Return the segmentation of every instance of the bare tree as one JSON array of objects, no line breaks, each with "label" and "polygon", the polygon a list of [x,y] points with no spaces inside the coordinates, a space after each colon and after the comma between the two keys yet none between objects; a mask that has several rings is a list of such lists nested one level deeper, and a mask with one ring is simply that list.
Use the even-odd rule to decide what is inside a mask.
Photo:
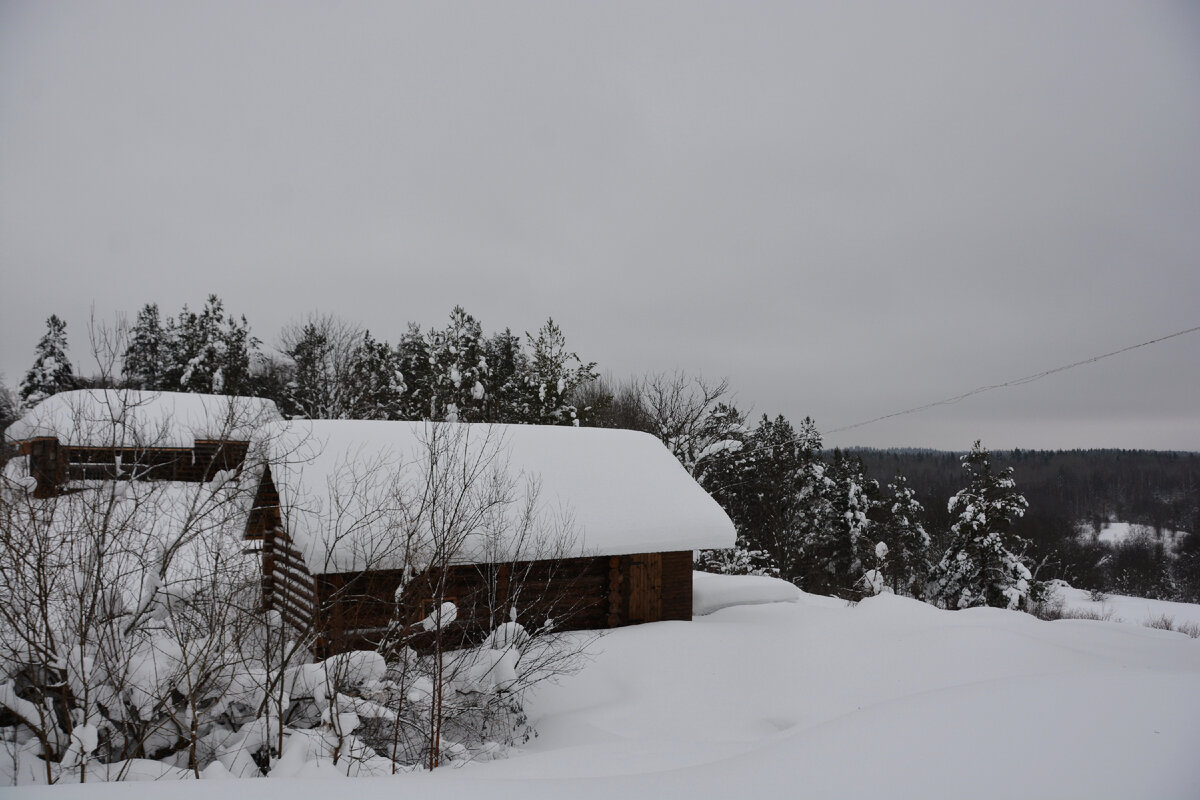
[{"label": "bare tree", "polygon": [[710,415],[729,394],[728,380],[711,381],[699,375],[690,376],[681,371],[647,375],[641,382],[641,391],[645,408],[653,427],[652,432],[661,439],[686,468],[693,474],[704,449],[722,432],[714,432],[710,425]]},{"label": "bare tree", "polygon": [[[38,423],[58,429],[59,439],[83,446],[60,449],[57,458],[68,461],[52,491],[37,491],[43,480],[27,455],[10,461],[0,482],[0,546],[6,553],[6,567],[0,574],[0,707],[19,722],[13,753],[40,758],[48,783],[66,776],[85,781],[91,755],[106,763],[190,751],[189,766],[196,772],[196,745],[215,706],[233,686],[230,653],[252,624],[258,567],[243,551],[240,527],[253,490],[245,474],[226,465],[219,448],[208,463],[192,464],[196,450],[185,456],[194,480],[145,480],[180,468],[162,458],[163,452],[179,452],[175,420],[150,413],[140,392],[81,392],[67,413]],[[257,424],[246,416],[255,406],[230,398],[210,419],[207,435],[230,441],[234,430]],[[33,750],[23,747],[22,737],[37,741]]]},{"label": "bare tree", "polygon": [[289,415],[315,419],[338,419],[353,416],[350,383],[356,355],[363,340],[363,329],[331,315],[311,314],[302,320],[287,324],[280,333],[279,350],[292,361],[292,374],[287,397]]}]

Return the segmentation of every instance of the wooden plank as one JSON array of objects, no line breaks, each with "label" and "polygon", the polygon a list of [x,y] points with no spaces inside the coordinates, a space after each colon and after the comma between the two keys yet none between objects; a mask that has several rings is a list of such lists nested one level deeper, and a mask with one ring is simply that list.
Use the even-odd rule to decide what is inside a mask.
[{"label": "wooden plank", "polygon": [[628,623],[641,623],[649,620],[649,598],[650,584],[645,554],[636,554],[629,557],[628,588],[629,604]]},{"label": "wooden plank", "polygon": [[660,621],[662,617],[662,553],[651,553],[645,555],[646,587],[646,597],[645,601],[646,613],[645,621]]},{"label": "wooden plank", "polygon": [[622,614],[621,616],[623,587],[622,588],[623,576],[621,568],[621,557],[612,555],[609,560],[609,585],[608,589],[609,599],[607,621],[608,627],[616,627],[621,624]]}]

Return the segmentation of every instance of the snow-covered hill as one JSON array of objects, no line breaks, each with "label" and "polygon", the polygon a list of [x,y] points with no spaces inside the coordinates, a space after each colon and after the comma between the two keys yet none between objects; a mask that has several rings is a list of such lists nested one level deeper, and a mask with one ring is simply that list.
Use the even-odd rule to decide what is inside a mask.
[{"label": "snow-covered hill", "polygon": [[[329,777],[335,770],[314,765],[299,779],[241,781],[236,792],[242,797],[321,800],[350,790],[361,800],[431,796],[507,798],[718,797],[973,797],[1200,798],[1200,763],[1193,757],[1200,733],[1200,639],[1132,624],[1084,620],[1040,621],[1026,614],[990,609],[950,612],[889,594],[853,605],[792,591],[793,601],[724,607],[689,622],[658,623],[615,630],[600,641],[593,661],[583,672],[544,689],[530,702],[542,735],[510,759],[393,778],[358,779],[352,790],[305,777]],[[201,797],[213,792],[207,781],[8,790],[34,798],[111,798]],[[717,581],[700,594],[755,601],[783,587]]]}]

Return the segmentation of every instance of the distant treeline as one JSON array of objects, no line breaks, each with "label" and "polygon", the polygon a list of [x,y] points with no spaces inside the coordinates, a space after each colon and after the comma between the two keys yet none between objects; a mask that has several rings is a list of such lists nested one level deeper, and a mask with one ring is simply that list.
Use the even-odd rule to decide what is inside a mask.
[{"label": "distant treeline", "polygon": [[[1013,533],[1031,543],[1031,555],[1038,560],[1047,559],[1047,576],[1063,578],[1082,587],[1113,590],[1136,587],[1111,585],[1112,560],[1121,554],[1086,542],[1086,532],[1098,532],[1106,521],[1130,522],[1159,531],[1200,532],[1200,453],[1138,450],[1093,449],[1060,451],[1027,450],[993,451],[991,457],[998,468],[1012,467],[1016,484],[1029,502],[1028,512],[1013,524]],[[862,459],[869,473],[881,479],[897,474],[904,474],[924,505],[929,526],[934,530],[949,527],[950,516],[943,501],[962,483],[961,453],[931,450],[854,448],[847,452]],[[1170,561],[1171,552],[1158,552],[1159,567]],[[1142,560],[1155,560],[1154,552]]]},{"label": "distant treeline", "polygon": [[[658,437],[730,514],[741,537],[733,553],[700,555],[703,569],[777,574],[809,590],[855,598],[886,587],[952,607],[988,603],[1026,606],[1037,599],[1039,582],[1060,577],[1079,587],[1166,598],[1200,600],[1200,453],[1105,450],[988,452],[979,445],[969,454],[918,449],[826,451],[812,419],[754,418],[736,409],[728,383],[674,372],[613,381],[568,348],[565,333],[550,319],[535,333],[502,330],[487,335],[478,319],[456,306],[444,326],[396,325],[391,343],[354,323],[316,314],[292,321],[265,346],[244,317],[227,312],[221,299],[212,295],[199,307],[164,315],[154,303],[143,306],[133,323],[91,329],[88,336],[100,374],[80,376],[72,366],[65,321],[52,315],[33,353],[33,363],[14,392],[0,376],[0,426],[43,398],[70,389],[112,387],[257,396],[273,399],[289,418],[417,419],[610,427],[640,430]],[[1191,533],[1175,551],[1151,537],[1113,547],[1083,535],[1109,519]]]}]

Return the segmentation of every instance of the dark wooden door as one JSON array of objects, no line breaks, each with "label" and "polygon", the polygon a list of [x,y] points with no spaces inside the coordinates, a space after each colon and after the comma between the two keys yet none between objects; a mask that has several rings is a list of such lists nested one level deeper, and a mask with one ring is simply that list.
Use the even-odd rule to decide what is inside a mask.
[{"label": "dark wooden door", "polygon": [[630,556],[628,595],[629,599],[629,609],[628,622],[635,623],[662,620],[662,557],[660,553],[648,553]]}]

